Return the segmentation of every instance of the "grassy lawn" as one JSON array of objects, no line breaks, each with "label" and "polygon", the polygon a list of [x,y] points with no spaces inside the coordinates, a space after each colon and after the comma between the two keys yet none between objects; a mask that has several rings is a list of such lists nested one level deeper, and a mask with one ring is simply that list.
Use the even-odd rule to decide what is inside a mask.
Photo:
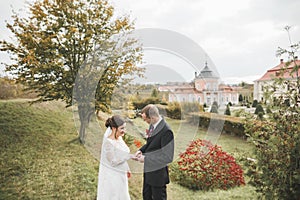
[{"label": "grassy lawn", "polygon": [[[175,183],[171,182],[168,186],[168,195],[169,199],[174,200],[181,200],[185,199],[190,200],[195,200],[204,199],[209,200],[214,199],[222,200],[241,199],[246,200],[257,199],[257,195],[253,186],[247,185],[226,191],[222,190],[217,190],[208,192],[200,191],[192,191]],[[168,119],[167,117],[166,120],[172,128],[174,132],[175,138],[175,156],[175,162],[179,153],[184,151],[191,140],[198,138],[205,139],[207,132],[192,125],[184,121]],[[238,155],[246,157],[251,157],[253,148],[253,146],[249,143],[243,139],[231,135],[225,134],[221,134],[216,141],[216,144],[222,147],[223,150],[233,155]],[[137,173],[133,175],[133,176],[129,182],[132,195],[134,193],[134,199],[141,199],[141,193],[142,175]],[[134,126],[142,127],[143,128],[148,128],[142,120],[138,118],[133,120]],[[249,178],[245,176],[246,183]],[[245,170],[247,169],[240,163]],[[131,129],[130,125],[128,129]]]},{"label": "grassy lawn", "polygon": [[56,102],[37,104],[31,106],[25,101],[1,101],[0,104],[0,174],[0,199],[94,199],[96,195],[97,178],[98,168],[98,161],[91,156],[82,145],[79,144],[73,122],[71,111],[64,108],[62,103]]},{"label": "grassy lawn", "polygon": [[[104,115],[102,120],[93,120],[87,130],[87,140],[85,146],[80,145],[77,138],[77,133],[74,123],[73,110],[65,108],[63,103],[59,102],[46,102],[30,106],[26,100],[15,100],[13,101],[0,101],[0,193],[0,199],[95,199],[96,195],[98,170],[99,163],[98,161],[104,128],[104,120],[108,116]],[[254,188],[248,185],[226,191],[218,190],[209,192],[197,191],[192,191],[174,183],[168,184],[168,199],[174,200],[191,199],[257,199]],[[183,151],[191,140],[195,138],[204,138],[206,132],[183,121],[166,119],[174,131],[175,137],[176,155]],[[251,156],[252,146],[242,139],[227,135],[221,135],[217,142],[225,151],[235,154],[242,154],[246,156]],[[129,181],[130,193],[133,200],[137,199],[141,199],[142,177],[142,165],[132,161],[129,162],[133,175]],[[141,138],[140,132],[142,132],[148,127],[139,117],[128,123],[127,132],[130,134]],[[132,153],[138,149],[134,145],[130,146]]]}]

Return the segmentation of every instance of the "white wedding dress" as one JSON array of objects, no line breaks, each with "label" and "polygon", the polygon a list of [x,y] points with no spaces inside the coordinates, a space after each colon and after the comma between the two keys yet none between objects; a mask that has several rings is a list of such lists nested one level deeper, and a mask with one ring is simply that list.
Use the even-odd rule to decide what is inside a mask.
[{"label": "white wedding dress", "polygon": [[97,200],[130,200],[128,185],[128,181],[127,172],[130,170],[127,161],[130,157],[130,151],[128,147],[120,136],[116,141],[107,137],[110,135],[111,130],[109,128],[104,135],[101,153],[100,163],[99,168],[98,183],[97,196]]}]

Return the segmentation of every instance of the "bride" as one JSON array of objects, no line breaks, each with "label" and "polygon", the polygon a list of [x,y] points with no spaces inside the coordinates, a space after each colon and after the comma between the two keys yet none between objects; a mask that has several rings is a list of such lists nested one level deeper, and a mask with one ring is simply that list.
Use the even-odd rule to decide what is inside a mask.
[{"label": "bride", "polygon": [[122,137],[125,133],[125,128],[126,124],[124,120],[120,116],[116,115],[107,119],[105,125],[107,129],[104,135],[101,154],[98,179],[97,200],[130,200],[128,185],[128,179],[131,174],[127,161],[128,159],[132,158],[129,148],[125,143]]}]

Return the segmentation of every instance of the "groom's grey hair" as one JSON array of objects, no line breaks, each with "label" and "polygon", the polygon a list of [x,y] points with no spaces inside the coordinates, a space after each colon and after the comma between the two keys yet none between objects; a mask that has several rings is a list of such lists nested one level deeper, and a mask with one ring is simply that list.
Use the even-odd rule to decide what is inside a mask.
[{"label": "groom's grey hair", "polygon": [[158,106],[156,106],[152,104],[149,104],[143,108],[141,112],[147,114],[145,115],[149,118],[154,117],[159,117],[159,111],[157,107]]}]

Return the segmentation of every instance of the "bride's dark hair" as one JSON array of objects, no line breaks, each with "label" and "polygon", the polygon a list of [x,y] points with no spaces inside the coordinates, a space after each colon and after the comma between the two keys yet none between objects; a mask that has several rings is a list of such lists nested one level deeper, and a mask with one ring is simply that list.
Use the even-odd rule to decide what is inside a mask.
[{"label": "bride's dark hair", "polygon": [[112,127],[117,128],[118,128],[118,127],[123,125],[125,122],[125,121],[122,117],[118,115],[115,115],[111,117],[106,120],[105,126],[107,127],[114,128]]}]

